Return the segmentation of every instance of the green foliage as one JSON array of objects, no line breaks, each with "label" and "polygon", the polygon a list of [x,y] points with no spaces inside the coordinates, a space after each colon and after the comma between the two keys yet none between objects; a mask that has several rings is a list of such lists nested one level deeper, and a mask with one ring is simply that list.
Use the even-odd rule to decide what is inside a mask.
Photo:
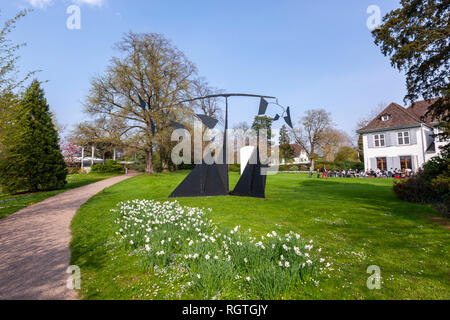
[{"label": "green foliage", "polygon": [[397,196],[405,201],[421,203],[432,203],[442,208],[438,211],[449,217],[450,205],[450,166],[449,151],[444,151],[439,157],[435,157],[426,163],[422,171],[415,177],[394,185],[393,189]]},{"label": "green foliage", "polygon": [[68,167],[68,174],[80,174],[81,170],[81,168],[79,167]]},{"label": "green foliage", "polygon": [[259,135],[259,131],[262,130],[267,130],[267,139],[270,140],[271,138],[271,128],[273,121],[274,120],[269,117],[265,116],[256,116],[252,125],[252,129]]},{"label": "green foliage", "polygon": [[2,139],[3,151],[0,157],[0,183],[5,191],[10,193],[42,191],[59,189],[63,188],[66,183],[67,170],[62,153],[59,147],[59,138],[52,122],[51,114],[46,99],[38,81],[33,82],[23,96],[18,104],[11,121],[8,125],[5,135]]},{"label": "green foliage", "polygon": [[240,172],[240,164],[232,164],[234,165],[229,165],[229,172]]},{"label": "green foliage", "polygon": [[380,46],[382,53],[386,56],[390,56],[392,66],[406,72],[406,86],[408,91],[405,100],[412,102],[416,101],[421,97],[428,99],[440,97],[429,109],[429,113],[437,119],[441,120],[441,126],[444,130],[443,137],[449,137],[450,109],[450,97],[449,64],[450,55],[449,42],[449,29],[450,13],[448,0],[401,0],[401,7],[390,12],[384,17],[382,25],[373,31],[376,44]]},{"label": "green foliage", "polygon": [[317,161],[316,166],[315,168],[321,170],[325,165],[327,170],[332,171],[337,170],[339,171],[351,169],[354,170],[364,171],[364,164],[358,161],[339,161],[331,162],[321,161]]},{"label": "green foliage", "polygon": [[26,15],[29,12],[25,9],[16,14],[13,18],[6,20],[0,28],[0,96],[13,91],[19,87],[21,87],[24,82],[32,76],[35,72],[28,72],[22,80],[17,80],[19,71],[18,70],[17,63],[19,59],[18,50],[26,44],[15,44],[10,40],[8,39],[8,35],[14,30],[18,21]]},{"label": "green foliage", "polygon": [[285,164],[287,165],[281,165],[279,166],[279,170],[280,172],[293,171],[307,171],[309,170],[307,165]]},{"label": "green foliage", "polygon": [[91,172],[100,173],[122,173],[123,169],[122,165],[118,164],[117,161],[111,160],[107,160],[106,159],[105,164],[94,164],[91,168]]},{"label": "green foliage", "polygon": [[363,136],[364,135],[360,134],[358,140],[358,148],[359,158],[360,162],[364,163],[364,149],[363,140]]},{"label": "green foliage", "polygon": [[292,149],[290,145],[291,141],[291,137],[289,135],[286,125],[283,125],[280,130],[279,142],[279,146],[280,158],[285,160],[288,161],[294,157],[294,154]]},{"label": "green foliage", "polygon": [[352,147],[348,146],[342,146],[338,151],[336,155],[335,160],[336,163],[347,162],[357,162],[358,160],[358,154]]}]

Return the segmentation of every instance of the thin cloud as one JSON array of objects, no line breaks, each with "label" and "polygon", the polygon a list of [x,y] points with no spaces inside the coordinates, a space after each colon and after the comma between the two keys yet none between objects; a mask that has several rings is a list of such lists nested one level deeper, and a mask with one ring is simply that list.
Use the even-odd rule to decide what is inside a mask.
[{"label": "thin cloud", "polygon": [[104,4],[104,0],[73,0],[73,2],[80,5],[85,4],[91,5],[94,6],[102,6]]},{"label": "thin cloud", "polygon": [[[31,6],[35,8],[42,9],[51,5],[53,5],[54,1],[55,0],[27,0],[25,1],[31,5]],[[78,5],[84,5],[84,4],[92,6],[96,6],[101,7],[105,2],[105,0],[74,0],[70,1]]]},{"label": "thin cloud", "polygon": [[37,8],[41,9],[46,7],[52,4],[53,4],[53,0],[27,0],[28,3],[35,8]]}]

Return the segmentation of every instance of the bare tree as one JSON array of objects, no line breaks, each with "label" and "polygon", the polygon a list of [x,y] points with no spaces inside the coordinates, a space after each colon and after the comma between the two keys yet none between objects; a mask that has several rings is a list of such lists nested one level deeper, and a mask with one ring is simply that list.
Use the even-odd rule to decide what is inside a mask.
[{"label": "bare tree", "polygon": [[323,109],[315,109],[311,110],[307,110],[305,115],[299,122],[300,126],[291,131],[292,135],[295,140],[305,151],[311,161],[311,166],[314,170],[315,165],[315,161],[318,157],[318,152],[325,141],[326,135],[323,134],[332,126],[331,115]]},{"label": "bare tree", "polygon": [[132,139],[132,135],[130,134],[125,120],[120,118],[110,118],[106,116],[102,116],[94,120],[81,123],[76,126],[68,136],[68,140],[73,143],[80,146],[94,146],[104,154],[108,152],[112,152],[116,147],[128,147],[128,142]]},{"label": "bare tree", "polygon": [[[355,130],[356,131],[365,127],[387,107],[387,103],[383,102],[379,102],[377,106],[378,107],[376,107],[369,111],[367,115],[359,119],[356,125],[357,126]],[[363,135],[356,133],[355,138],[355,141],[358,146],[358,150],[359,156],[361,162],[364,162]]]},{"label": "bare tree", "polygon": [[359,119],[356,125],[357,125],[357,129],[360,129],[366,126],[387,107],[387,103],[383,102],[379,102],[377,106],[369,111],[366,116],[363,117]]},{"label": "bare tree", "polygon": [[33,76],[37,71],[27,72],[22,79],[17,79],[20,75],[17,63],[19,59],[18,50],[26,45],[25,43],[17,44],[13,43],[8,37],[11,32],[16,28],[16,25],[19,20],[27,15],[28,10],[22,10],[13,17],[13,18],[6,20],[0,28],[0,94],[8,94],[23,86],[25,82]]},{"label": "bare tree", "polygon": [[326,161],[334,161],[336,156],[339,149],[344,146],[348,146],[352,147],[352,140],[350,136],[344,131],[330,127],[323,132],[321,137],[322,143],[320,147],[320,151],[319,152],[322,158]]},{"label": "bare tree", "polygon": [[[190,98],[191,82],[196,74],[196,67],[168,40],[163,35],[151,33],[139,34],[128,32],[116,46],[121,56],[112,59],[104,75],[95,77],[92,81],[92,86],[85,105],[86,112],[94,116],[105,115],[111,118],[121,118],[127,123],[127,130],[133,132],[133,138],[134,147],[145,152],[146,156],[146,174],[154,173],[153,161],[154,139],[152,128],[152,121],[160,135],[171,127],[170,120],[176,120],[176,115],[179,110],[182,114],[185,107],[179,102]],[[139,95],[146,103],[149,108],[142,108],[139,99]],[[165,142],[165,139],[159,139],[154,142]]]},{"label": "bare tree", "polygon": [[[212,117],[216,118],[219,122],[223,122],[223,118],[222,111],[219,104],[218,98],[206,98],[208,99],[196,100],[192,102],[192,108],[198,113]],[[223,91],[216,88],[211,87],[207,81],[203,78],[198,78],[193,81],[193,91],[196,97],[203,97],[216,94],[223,93]]]}]

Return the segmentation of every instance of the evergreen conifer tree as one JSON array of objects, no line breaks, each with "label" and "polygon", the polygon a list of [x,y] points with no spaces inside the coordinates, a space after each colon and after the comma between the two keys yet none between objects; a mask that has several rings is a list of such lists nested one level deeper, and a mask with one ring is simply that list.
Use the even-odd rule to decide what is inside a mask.
[{"label": "evergreen conifer tree", "polygon": [[294,154],[292,149],[290,145],[291,141],[291,139],[289,135],[287,127],[283,125],[280,130],[279,141],[280,157],[286,161],[287,162],[293,158]]},{"label": "evergreen conifer tree", "polygon": [[66,183],[67,170],[62,153],[59,147],[59,138],[52,121],[52,115],[39,82],[35,79],[23,95],[16,109],[3,138],[3,148],[0,158],[0,182],[4,190],[11,193],[24,192],[31,192],[61,189]]}]

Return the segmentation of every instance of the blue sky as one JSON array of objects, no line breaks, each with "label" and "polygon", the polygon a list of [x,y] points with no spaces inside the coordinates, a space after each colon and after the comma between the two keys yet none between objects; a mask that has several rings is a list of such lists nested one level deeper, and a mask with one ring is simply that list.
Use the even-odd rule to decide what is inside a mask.
[{"label": "blue sky", "polygon": [[[40,69],[39,79],[49,81],[44,85],[48,100],[60,123],[70,126],[87,118],[82,112],[82,102],[90,87],[90,79],[105,70],[111,57],[116,54],[112,47],[126,31],[163,33],[197,65],[200,75],[206,77],[212,86],[231,92],[242,92],[277,96],[281,104],[291,106],[293,119],[297,121],[308,108],[323,108],[332,113],[333,120],[339,128],[352,133],[358,120],[381,102],[396,102],[402,104],[405,93],[405,77],[390,66],[389,61],[374,44],[366,22],[369,16],[366,11],[369,5],[378,5],[383,15],[397,6],[399,1],[377,0],[316,1],[304,0],[221,0],[45,0],[1,0],[1,21],[12,16],[22,7],[34,8],[33,12],[21,21],[11,37],[15,42],[27,42],[27,46],[21,52],[20,66],[22,70]],[[231,100],[230,119],[232,123],[243,121],[251,122],[258,109],[259,100],[235,98]],[[77,2],[81,9],[81,30],[70,30],[66,28],[67,7]]]}]

